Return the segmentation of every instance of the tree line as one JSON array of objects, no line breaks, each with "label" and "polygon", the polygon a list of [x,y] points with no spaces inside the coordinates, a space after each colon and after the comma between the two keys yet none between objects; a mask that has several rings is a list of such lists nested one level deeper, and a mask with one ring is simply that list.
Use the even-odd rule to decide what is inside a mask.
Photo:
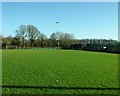
[{"label": "tree line", "polygon": [[16,31],[15,30],[16,34],[13,38],[12,36],[4,37],[1,34],[0,37],[0,42],[2,46],[0,46],[0,48],[7,49],[5,48],[10,49],[17,48],[21,49],[26,48],[53,48],[70,49],[74,49],[79,50],[79,49],[83,50],[98,51],[116,52],[119,52],[120,48],[120,42],[119,42],[116,40],[108,39],[110,40],[102,39],[76,39],[74,36],[74,34],[72,34],[61,32],[54,32],[48,37],[43,33],[38,30],[38,28],[33,25],[20,25]]},{"label": "tree line", "polygon": [[38,30],[35,26],[31,25],[20,25],[16,31],[14,32],[16,32],[16,36],[14,37],[10,36],[6,37],[3,37],[2,42],[3,47],[6,46],[10,48],[11,48],[11,44],[12,46],[17,45],[19,49],[20,48],[25,48],[40,47],[44,48],[47,47],[58,47],[58,41],[59,43],[60,48],[67,47],[69,47],[71,43],[74,38],[73,34],[66,33],[62,32],[53,32],[50,36],[49,38],[43,33]]}]

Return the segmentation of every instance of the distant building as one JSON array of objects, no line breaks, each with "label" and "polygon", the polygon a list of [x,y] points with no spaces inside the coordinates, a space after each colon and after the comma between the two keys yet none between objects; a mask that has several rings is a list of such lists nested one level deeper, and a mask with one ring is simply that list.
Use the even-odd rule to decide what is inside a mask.
[{"label": "distant building", "polygon": [[76,50],[83,50],[81,49],[85,50],[96,51],[104,51],[108,48],[105,46],[103,46],[103,47],[99,45],[100,46],[93,45],[95,44],[91,44],[87,43],[89,44],[85,43],[80,43],[82,44],[73,44],[71,45],[71,49]]},{"label": "distant building", "polygon": [[88,44],[82,43],[80,44],[73,44],[71,45],[71,49],[78,50],[85,48],[87,45]]},{"label": "distant building", "polygon": [[78,50],[82,48],[82,44],[72,44],[71,47],[71,49]]},{"label": "distant building", "polygon": [[18,49],[18,46],[16,45],[6,45],[6,43],[3,43],[2,45],[2,49]]}]

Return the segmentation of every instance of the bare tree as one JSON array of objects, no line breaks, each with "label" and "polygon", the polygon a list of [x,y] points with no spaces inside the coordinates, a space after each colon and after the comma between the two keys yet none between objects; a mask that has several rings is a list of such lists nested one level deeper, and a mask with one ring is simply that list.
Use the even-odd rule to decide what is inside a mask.
[{"label": "bare tree", "polygon": [[41,47],[46,47],[47,45],[47,37],[44,33],[40,33],[38,37],[38,39],[40,42]]},{"label": "bare tree", "polygon": [[25,45],[25,38],[27,37],[26,30],[26,26],[24,25],[20,25],[18,29],[17,31],[16,29],[16,37],[20,38],[19,39],[21,48],[23,48]]},{"label": "bare tree", "polygon": [[60,32],[54,32],[56,33],[52,33],[50,36],[50,38],[51,42],[54,47],[57,46],[57,42],[59,39],[60,47],[66,47],[66,49],[69,45],[70,47],[70,45],[72,42],[72,41],[74,38],[73,34],[66,33]]},{"label": "bare tree", "polygon": [[34,42],[38,37],[40,33],[40,32],[36,27],[32,25],[28,25],[27,28],[27,36],[30,41],[31,45],[31,47],[34,47]]}]

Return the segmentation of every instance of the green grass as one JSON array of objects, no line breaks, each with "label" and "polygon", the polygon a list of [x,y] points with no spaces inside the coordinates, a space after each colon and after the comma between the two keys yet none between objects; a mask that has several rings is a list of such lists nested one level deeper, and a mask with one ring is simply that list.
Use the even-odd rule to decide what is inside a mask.
[{"label": "green grass", "polygon": [[[4,50],[2,51],[3,59],[3,66],[2,64],[3,72],[3,81],[2,85],[7,87],[3,87],[3,94],[113,94],[118,92],[115,90],[89,90],[73,89],[76,88],[77,87],[82,88],[86,87],[91,88],[89,87],[96,88],[117,88],[118,86],[118,55],[116,54],[103,53],[93,52],[82,51],[68,50]],[[8,86],[20,86],[20,88],[13,88]],[[49,87],[47,88],[35,88],[37,87]],[[24,88],[24,86],[29,86],[29,88]],[[52,87],[56,87],[56,89],[54,89],[50,88]],[[64,88],[62,89],[57,89],[59,87]]]}]

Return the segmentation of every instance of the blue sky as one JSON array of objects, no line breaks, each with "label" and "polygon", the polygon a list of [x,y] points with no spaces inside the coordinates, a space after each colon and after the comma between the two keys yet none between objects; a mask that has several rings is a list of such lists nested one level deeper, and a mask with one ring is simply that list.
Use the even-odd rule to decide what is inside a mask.
[{"label": "blue sky", "polygon": [[119,0],[2,0],[2,2],[119,2]]},{"label": "blue sky", "polygon": [[15,30],[22,24],[26,25],[31,24],[37,27],[40,31],[40,32],[44,33],[49,37],[52,33],[57,31],[57,28],[55,22],[57,21],[61,22],[59,24],[59,31],[70,33],[73,33],[75,37],[76,38],[80,39],[85,38],[95,38],[116,39],[117,41],[118,37],[118,3],[116,2],[81,2],[77,3],[69,2],[63,2],[59,3],[51,2],[44,2],[46,3],[40,2],[21,2],[17,3],[13,2],[3,2],[2,7],[2,23],[3,27],[2,30],[2,34],[5,36],[11,35],[14,36],[15,34]]}]

